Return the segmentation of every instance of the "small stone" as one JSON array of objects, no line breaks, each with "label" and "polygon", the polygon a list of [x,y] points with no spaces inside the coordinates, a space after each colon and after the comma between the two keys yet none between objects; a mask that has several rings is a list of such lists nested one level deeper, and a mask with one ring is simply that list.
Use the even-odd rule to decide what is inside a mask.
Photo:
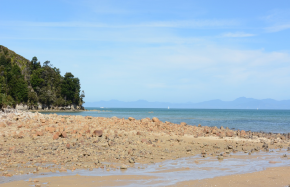
[{"label": "small stone", "polygon": [[135,162],[134,158],[130,158],[129,161],[129,163],[135,163]]},{"label": "small stone", "polygon": [[120,166],[120,169],[127,169],[128,167],[128,166],[124,164]]},{"label": "small stone", "polygon": [[136,134],[137,135],[142,135],[142,133],[138,131]]},{"label": "small stone", "polygon": [[58,170],[61,172],[67,172],[67,169],[63,167],[62,167]]},{"label": "small stone", "polygon": [[275,161],[269,161],[269,163],[274,164],[278,162]]},{"label": "small stone", "polygon": [[53,136],[53,140],[57,140],[59,138],[59,134],[57,133],[56,132]]},{"label": "small stone", "polygon": [[62,138],[67,138],[68,137],[66,132],[62,132],[61,135]]},{"label": "small stone", "polygon": [[108,145],[108,143],[103,143],[99,144],[101,147],[107,147]]},{"label": "small stone", "polygon": [[262,148],[267,149],[268,149],[268,144],[264,143],[262,147]]}]

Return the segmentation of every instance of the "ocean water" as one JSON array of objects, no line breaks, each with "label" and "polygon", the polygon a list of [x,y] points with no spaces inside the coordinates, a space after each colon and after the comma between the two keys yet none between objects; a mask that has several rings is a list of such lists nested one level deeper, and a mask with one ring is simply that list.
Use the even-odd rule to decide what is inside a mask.
[{"label": "ocean water", "polygon": [[[119,118],[124,118],[133,117],[136,119],[140,119],[148,117],[151,118],[155,117],[159,118],[163,122],[167,121],[175,123],[185,122],[189,125],[196,125],[200,124],[203,126],[214,126],[221,127],[219,126],[228,127],[231,129],[240,130],[249,130],[257,132],[289,133],[290,133],[290,110],[259,110],[237,109],[177,109],[135,108],[100,108],[88,107],[85,109],[92,110],[101,110],[99,111],[93,111],[71,112],[57,112],[57,114],[62,115],[77,115],[99,117],[111,117],[115,116]],[[45,114],[50,113],[56,113],[54,112],[41,112]]]}]

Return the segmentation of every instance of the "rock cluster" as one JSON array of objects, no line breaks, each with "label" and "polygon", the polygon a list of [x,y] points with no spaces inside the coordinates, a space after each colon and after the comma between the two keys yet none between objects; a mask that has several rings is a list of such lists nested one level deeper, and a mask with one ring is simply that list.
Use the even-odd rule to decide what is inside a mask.
[{"label": "rock cluster", "polygon": [[0,175],[6,176],[10,176],[15,173],[20,174],[31,172],[36,173],[42,171],[57,171],[64,172],[68,169],[73,171],[80,168],[84,169],[105,168],[108,170],[118,168],[125,169],[137,163],[154,163],[169,159],[174,159],[182,157],[194,155],[209,156],[216,156],[218,160],[226,157],[232,152],[241,151],[245,153],[262,150],[266,151],[272,148],[285,148],[289,146],[289,134],[279,134],[248,132],[238,130],[236,131],[221,127],[193,126],[184,123],[176,124],[168,122],[162,122],[156,117],[152,119],[148,118],[137,120],[131,117],[128,119],[120,119],[116,117],[109,118],[85,116],[64,116],[53,114],[46,115],[38,113],[22,112],[18,113],[0,114],[0,160],[1,164]]}]

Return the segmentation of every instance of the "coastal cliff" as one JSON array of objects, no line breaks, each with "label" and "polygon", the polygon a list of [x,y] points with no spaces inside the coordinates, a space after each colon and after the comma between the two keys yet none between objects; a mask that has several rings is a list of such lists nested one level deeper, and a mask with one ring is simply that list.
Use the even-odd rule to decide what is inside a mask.
[{"label": "coastal cliff", "polygon": [[83,99],[85,96],[84,91],[81,91],[80,80],[70,72],[67,72],[63,77],[60,73],[60,69],[54,67],[48,60],[42,63],[38,61],[37,57],[33,57],[31,61],[25,58],[4,46],[0,45],[0,109],[9,108],[7,109],[28,110],[84,110],[83,103],[84,103]]}]

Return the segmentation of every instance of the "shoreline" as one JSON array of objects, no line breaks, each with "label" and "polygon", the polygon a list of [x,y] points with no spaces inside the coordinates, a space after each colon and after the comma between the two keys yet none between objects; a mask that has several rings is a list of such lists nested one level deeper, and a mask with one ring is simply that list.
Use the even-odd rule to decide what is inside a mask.
[{"label": "shoreline", "polygon": [[289,142],[288,135],[259,133],[240,131],[235,131],[224,128],[219,129],[214,127],[198,126],[191,126],[184,123],[179,124],[175,124],[168,122],[162,122],[155,118],[152,119],[148,118],[137,120],[131,117],[127,119],[95,117],[87,116],[63,116],[55,114],[46,114],[26,112],[20,113],[12,113],[0,118],[0,160],[1,162],[0,175],[9,177],[31,173],[37,174],[45,172],[61,172],[72,171],[80,169],[93,170],[99,168],[109,172],[114,170],[125,171],[135,167],[135,165],[142,164],[149,165],[161,163],[167,160],[173,160],[195,156],[204,159],[209,158],[219,161],[230,158],[234,153],[241,153],[244,155],[252,155],[256,153],[269,153],[270,150],[289,149]]},{"label": "shoreline", "polygon": [[[53,110],[49,111],[41,110],[34,110],[29,112],[37,112],[45,114],[50,113],[60,115],[57,113],[68,113],[93,112],[102,113],[106,113],[113,112],[110,110],[106,110],[87,109],[83,110],[73,111],[68,110],[64,111],[57,111]],[[229,127],[229,130],[237,131],[238,130],[243,130],[247,133],[251,132],[255,133],[270,134],[278,135],[282,134],[283,135],[288,139],[290,139],[290,130],[286,132],[284,131],[275,131],[277,132],[258,130],[244,129],[236,127]],[[190,124],[190,123],[187,125],[194,126],[198,126],[195,124],[199,124],[200,123]],[[144,117],[139,117],[135,119],[138,120],[144,119]],[[215,126],[211,125],[207,127],[209,127],[211,128]],[[107,116],[103,118],[112,118]],[[179,124],[178,122],[175,122],[175,124]],[[104,117],[102,116],[95,116],[98,117]],[[119,117],[121,119],[125,117]],[[155,113],[153,112],[147,112],[150,113]],[[183,121],[181,119],[180,123]],[[228,109],[231,110],[235,110],[233,109]],[[124,118],[126,119],[128,116]],[[217,109],[217,110],[221,110],[220,109]],[[221,109],[222,110],[224,110],[225,109]],[[28,112],[30,111],[25,111]],[[62,114],[65,115],[67,114]],[[116,116],[111,116],[114,117]],[[91,108],[93,108],[92,106]],[[238,108],[237,110],[239,110]],[[74,115],[73,113],[72,115]],[[147,116],[146,118],[148,118]],[[169,119],[168,121],[170,121]],[[205,124],[204,126],[206,126]]]},{"label": "shoreline", "polygon": [[[229,171],[226,173],[222,173],[230,168],[219,168],[215,169],[221,174],[212,173],[212,168],[207,166],[206,167],[206,162],[211,162],[207,165],[212,165],[213,161],[214,160],[194,159],[196,163],[194,167],[192,163],[193,158],[185,158],[185,160],[179,160],[167,162],[167,161],[160,163],[163,165],[155,166],[152,173],[152,165],[145,165],[145,168],[133,167],[127,170],[119,171],[115,169],[108,170],[99,168],[92,171],[88,170],[81,170],[60,172],[42,173],[31,175],[26,177],[18,178],[8,177],[6,182],[1,182],[1,176],[0,181],[1,186],[8,187],[17,186],[24,187],[41,185],[43,187],[66,186],[131,186],[149,186],[145,184],[150,184],[150,186],[230,186],[236,186],[240,187],[249,186],[279,186],[284,187],[290,185],[290,180],[288,176],[290,171],[290,161],[280,166],[276,166],[271,155],[267,160],[270,159],[269,164],[273,166],[268,166],[262,169],[245,171],[242,167],[241,172]],[[175,169],[170,169],[166,167],[174,165],[180,163],[184,163],[184,161],[188,161],[185,164]],[[251,164],[259,159],[260,154],[251,157]],[[244,163],[249,162],[249,158],[239,158],[240,156],[231,159],[244,160]],[[222,163],[227,165],[230,159],[226,159]],[[196,171],[201,176],[198,179]],[[199,172],[200,168],[205,172]],[[194,176],[194,180],[193,178],[187,176]]]}]

